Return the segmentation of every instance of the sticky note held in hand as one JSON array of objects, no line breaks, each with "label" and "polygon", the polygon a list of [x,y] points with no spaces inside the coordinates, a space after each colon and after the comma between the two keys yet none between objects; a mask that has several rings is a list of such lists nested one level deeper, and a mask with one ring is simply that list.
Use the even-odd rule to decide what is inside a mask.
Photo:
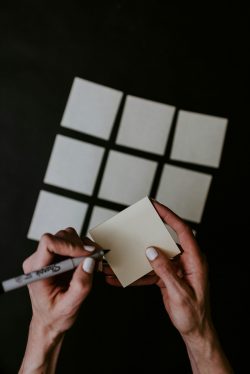
[{"label": "sticky note held in hand", "polygon": [[145,252],[146,248],[152,246],[158,247],[167,254],[169,258],[176,256],[180,251],[174,240],[172,238],[148,197],[146,197],[127,208],[108,220],[91,229],[89,233],[93,240],[104,248],[110,249],[110,252],[105,256],[110,266],[123,286],[126,287],[152,270],[152,268],[146,257]]}]

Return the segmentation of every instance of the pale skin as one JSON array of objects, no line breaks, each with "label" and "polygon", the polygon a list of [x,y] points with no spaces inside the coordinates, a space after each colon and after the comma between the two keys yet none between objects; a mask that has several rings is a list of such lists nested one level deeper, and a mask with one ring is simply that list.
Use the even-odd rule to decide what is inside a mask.
[{"label": "pale skin", "polygon": [[[92,262],[84,270],[81,263],[76,269],[73,274],[66,273],[57,278],[56,276],[48,279],[33,283],[28,286],[31,300],[33,316],[30,325],[27,346],[21,367],[18,373],[47,374],[54,374],[58,357],[65,332],[73,325],[76,319],[81,305],[91,290],[94,261],[91,258]],[[95,249],[89,239],[81,240],[73,228],[68,228],[59,232],[55,235],[48,234],[44,234],[40,241],[36,252],[26,259],[23,264],[24,273],[27,273],[52,263],[58,261],[58,256],[68,256],[72,257],[83,256],[88,256],[91,250]]]},{"label": "pale skin", "polygon": [[[233,371],[223,351],[211,319],[209,304],[207,266],[191,230],[181,219],[165,206],[153,200],[154,207],[162,219],[176,231],[183,253],[174,260],[169,260],[159,248],[150,248],[145,251],[154,271],[137,281],[133,285],[150,285],[155,284],[160,288],[165,308],[173,324],[179,332],[186,346],[192,369],[194,374],[231,374]],[[29,290],[33,312],[26,350],[19,373],[32,374],[44,373],[51,374],[55,372],[58,357],[65,333],[75,322],[81,305],[91,290],[94,265],[84,267],[81,263],[71,277],[66,276],[59,280],[55,277],[48,280],[40,281],[29,285]],[[86,238],[82,242],[73,228],[69,228],[59,232],[55,235],[45,234],[40,241],[37,251],[24,262],[23,268],[26,273],[54,262],[56,255],[73,257],[89,255],[91,250],[99,246]],[[119,282],[109,267],[105,265],[104,272],[107,283],[114,286],[120,286]]]}]

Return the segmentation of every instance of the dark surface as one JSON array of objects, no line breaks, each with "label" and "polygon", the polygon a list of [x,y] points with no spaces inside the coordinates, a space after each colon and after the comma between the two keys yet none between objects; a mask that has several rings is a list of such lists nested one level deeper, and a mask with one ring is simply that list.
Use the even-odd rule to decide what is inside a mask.
[{"label": "dark surface", "polygon": [[[55,136],[59,132],[60,122],[73,79],[77,76],[119,89],[130,94],[174,105],[182,109],[230,118],[220,170],[213,180],[198,237],[201,246],[208,258],[210,270],[212,309],[214,320],[224,348],[237,373],[244,373],[243,367],[248,367],[248,357],[242,341],[246,341],[249,313],[247,306],[249,274],[246,258],[248,250],[248,194],[247,177],[249,173],[249,121],[247,96],[249,28],[249,15],[242,5],[212,5],[208,2],[193,6],[188,2],[183,6],[171,5],[164,1],[104,1],[99,3],[79,1],[61,2],[25,1],[16,6],[12,1],[0,6],[1,47],[0,52],[0,123],[1,127],[0,148],[1,197],[0,206],[1,238],[0,276],[4,279],[20,273],[22,261],[35,247],[26,237]],[[92,293],[84,304],[76,325],[66,336],[57,372],[120,373],[138,370],[147,371],[151,364],[155,372],[184,373],[190,372],[184,345],[165,314],[158,289],[153,287],[141,288],[114,289],[105,285],[102,278],[97,276]],[[0,329],[1,335],[0,372],[6,374],[17,372],[24,351],[31,310],[27,289],[21,289],[0,297]],[[247,219],[241,217],[245,211]]]}]

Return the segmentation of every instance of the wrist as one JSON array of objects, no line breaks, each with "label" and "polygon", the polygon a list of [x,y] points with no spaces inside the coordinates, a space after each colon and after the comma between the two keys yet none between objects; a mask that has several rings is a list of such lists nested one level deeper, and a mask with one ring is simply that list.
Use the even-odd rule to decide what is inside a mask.
[{"label": "wrist", "polygon": [[44,352],[48,352],[61,342],[64,336],[64,333],[56,331],[50,326],[42,323],[39,321],[35,319],[37,318],[32,317],[29,328],[29,336],[33,337],[39,341],[40,345]]},{"label": "wrist", "polygon": [[182,337],[188,349],[192,351],[196,352],[197,356],[199,354],[203,356],[204,358],[204,355],[209,355],[210,351],[216,346],[218,345],[218,338],[215,330],[211,323],[207,322],[200,331],[195,331],[186,335],[182,335]]},{"label": "wrist", "polygon": [[201,331],[195,332],[186,336],[182,336],[185,343],[192,366],[196,370],[192,372],[214,374],[229,374],[234,373],[224,353],[215,329],[211,322],[207,322]]},{"label": "wrist", "polygon": [[38,321],[33,317],[30,324],[29,330],[28,341],[26,350],[22,365],[19,373],[31,374],[53,372],[49,369],[55,364],[60,351],[61,345],[64,337],[64,333],[57,333],[52,329],[48,326],[43,325],[40,321]]}]

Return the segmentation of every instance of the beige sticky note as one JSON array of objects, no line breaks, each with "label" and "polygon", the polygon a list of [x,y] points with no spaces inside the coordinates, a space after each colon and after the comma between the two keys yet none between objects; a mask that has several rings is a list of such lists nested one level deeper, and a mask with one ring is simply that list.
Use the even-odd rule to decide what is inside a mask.
[{"label": "beige sticky note", "polygon": [[111,251],[106,255],[106,259],[124,288],[152,270],[152,268],[145,255],[146,248],[150,246],[155,246],[160,248],[171,258],[178,254],[180,251],[174,240],[172,238],[161,219],[157,213],[148,197],[146,197],[119,213],[110,219],[88,231],[95,242],[105,248]]}]

